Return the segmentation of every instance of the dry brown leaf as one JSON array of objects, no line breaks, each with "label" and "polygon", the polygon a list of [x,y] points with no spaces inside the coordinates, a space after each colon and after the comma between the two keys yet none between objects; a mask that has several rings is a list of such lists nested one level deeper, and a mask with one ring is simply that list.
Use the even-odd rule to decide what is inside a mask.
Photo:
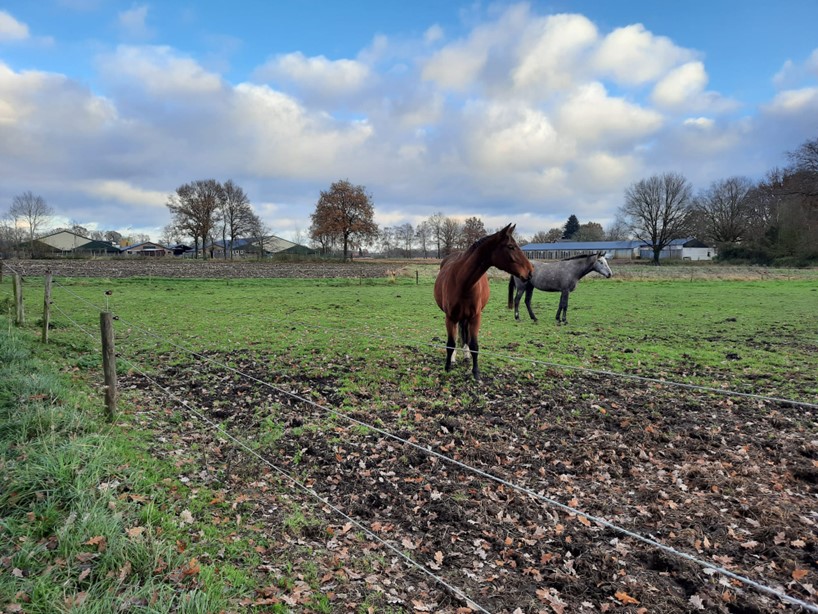
[{"label": "dry brown leaf", "polygon": [[808,573],[808,570],[804,569],[795,569],[792,573],[792,578],[797,581],[801,581]]},{"label": "dry brown leaf", "polygon": [[632,597],[624,591],[617,591],[615,594],[615,598],[624,604],[638,604],[639,602],[638,600]]},{"label": "dry brown leaf", "polygon": [[96,536],[83,543],[85,545],[89,545],[96,546],[98,552],[104,552],[107,547],[107,540],[105,536]]}]

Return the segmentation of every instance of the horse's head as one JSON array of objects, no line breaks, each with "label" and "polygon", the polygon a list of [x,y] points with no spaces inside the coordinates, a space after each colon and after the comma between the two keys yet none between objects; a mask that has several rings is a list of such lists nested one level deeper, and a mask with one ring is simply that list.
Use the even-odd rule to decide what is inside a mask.
[{"label": "horse's head", "polygon": [[612,276],[612,272],[609,266],[605,256],[602,252],[598,253],[593,266],[593,270],[607,278],[609,278]]},{"label": "horse's head", "polygon": [[502,270],[520,278],[526,281],[530,278],[533,272],[533,266],[520,248],[513,236],[516,225],[510,224],[493,235],[496,239],[496,246],[492,253],[492,265]]}]

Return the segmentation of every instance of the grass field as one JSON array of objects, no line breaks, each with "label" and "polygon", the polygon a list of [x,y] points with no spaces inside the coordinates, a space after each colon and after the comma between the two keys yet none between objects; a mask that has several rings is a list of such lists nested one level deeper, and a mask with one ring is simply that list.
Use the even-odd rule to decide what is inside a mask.
[{"label": "grass field", "polygon": [[[370,520],[385,476],[398,475],[412,505],[398,514],[399,502],[380,511],[403,530],[395,539],[408,552],[447,570],[446,560],[457,562],[446,577],[475,597],[492,585],[492,612],[536,611],[545,604],[630,604],[631,594],[652,611],[682,612],[693,596],[715,612],[734,602],[750,611],[776,611],[770,602],[726,591],[712,579],[629,546],[610,559],[607,535],[598,545],[585,526],[566,517],[554,527],[540,509],[463,476],[456,477],[397,445],[394,452],[367,427],[352,427],[253,382],[264,380],[374,425],[456,455],[513,481],[521,480],[565,502],[580,500],[591,511],[705,554],[700,542],[720,544],[714,554],[735,562],[741,572],[771,556],[770,582],[814,581],[810,560],[811,531],[790,534],[793,518],[808,516],[817,477],[818,453],[815,413],[799,408],[818,399],[818,285],[811,274],[738,275],[707,268],[706,275],[681,267],[622,270],[611,280],[588,276],[571,296],[567,327],[553,323],[558,295],[536,291],[533,304],[540,322],[516,321],[507,306],[507,281],[496,275],[480,335],[482,383],[475,385],[461,359],[451,373],[443,373],[445,334],[442,314],[432,300],[432,271],[413,267],[382,279],[236,279],[224,280],[55,278],[50,343],[38,344],[43,279],[25,279],[27,326],[15,330],[9,279],[0,288],[5,333],[60,373],[52,376],[74,391],[58,394],[50,381],[0,398],[23,399],[16,417],[32,414],[4,450],[5,473],[26,465],[26,438],[60,454],[38,464],[63,476],[27,484],[28,500],[0,498],[8,519],[0,523],[0,537],[20,551],[0,564],[0,605],[44,612],[56,601],[64,611],[110,611],[130,605],[168,612],[257,611],[457,611],[457,601],[443,599],[370,543],[367,536],[295,496],[232,447],[224,436],[208,437],[178,399],[195,398],[195,407],[260,453]],[[101,415],[99,310],[114,312],[122,396],[117,426],[92,426]],[[469,554],[458,546],[482,540],[494,573],[478,581],[461,575]],[[729,393],[720,395],[646,383],[638,378],[699,385]],[[419,597],[411,603],[390,598],[390,585]],[[170,397],[140,378],[143,371],[174,393]],[[582,570],[577,585],[565,580],[575,561]],[[525,532],[533,525],[547,527],[547,541]],[[10,405],[0,433],[10,433],[14,408]],[[406,518],[424,519],[433,509],[432,523],[414,527]],[[761,396],[746,404],[728,391]],[[100,481],[119,484],[112,493],[96,489]],[[793,582],[788,588],[807,598],[812,593]],[[140,526],[150,540],[128,539]],[[545,577],[555,593],[540,594]],[[515,575],[508,563],[512,554],[520,564]],[[749,535],[744,516],[760,528]],[[30,366],[15,376],[26,383]],[[35,412],[28,406],[54,398]]]},{"label": "grass field", "polygon": [[[553,320],[559,295],[536,291],[532,302],[540,322],[531,323],[521,303],[521,320],[516,323],[507,307],[507,287],[504,279],[492,280],[492,297],[484,313],[480,340],[482,369],[489,377],[493,366],[515,360],[525,372],[530,360],[680,381],[805,400],[815,397],[818,357],[818,284],[810,280],[724,281],[716,279],[672,279],[649,281],[588,276],[571,296],[568,326],[556,326]],[[407,276],[394,280],[262,280],[60,279],[55,283],[52,346],[96,349],[96,345],[71,320],[96,336],[99,309],[109,309],[122,318],[117,324],[120,353],[134,357],[165,339],[194,349],[238,352],[252,348],[287,356],[290,364],[316,351],[356,355],[388,355],[399,368],[442,364],[445,333],[442,316],[431,296],[432,280],[424,275],[419,281]],[[26,310],[33,322],[41,310],[42,292],[35,278],[27,281]]]}]

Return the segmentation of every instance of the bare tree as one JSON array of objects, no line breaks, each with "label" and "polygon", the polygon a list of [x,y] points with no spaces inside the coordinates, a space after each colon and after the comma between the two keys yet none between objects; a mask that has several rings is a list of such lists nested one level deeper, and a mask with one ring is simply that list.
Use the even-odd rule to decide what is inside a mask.
[{"label": "bare tree", "polygon": [[462,228],[462,247],[466,248],[478,240],[486,236],[487,234],[485,227],[481,219],[475,217],[466,218]]},{"label": "bare tree", "polygon": [[431,239],[436,245],[437,258],[441,258],[442,254],[443,243],[442,236],[443,236],[442,229],[445,218],[441,211],[430,216],[426,222],[429,230]]},{"label": "bare tree", "polygon": [[459,248],[462,243],[461,236],[462,232],[462,228],[459,222],[452,218],[446,217],[441,221],[440,228],[440,238],[442,255],[448,255]]},{"label": "bare tree", "polygon": [[40,195],[34,195],[31,191],[27,191],[14,197],[9,211],[9,215],[15,225],[22,224],[28,228],[28,239],[32,258],[34,254],[34,241],[43,226],[47,224],[53,214],[53,210]]},{"label": "bare tree", "polygon": [[420,223],[415,230],[415,235],[424,258],[428,258],[428,249],[432,239],[432,230],[428,220],[427,220]]},{"label": "bare tree", "polygon": [[557,242],[561,239],[563,232],[563,228],[556,227],[546,231],[539,231],[532,237],[531,242],[534,243],[553,243]]},{"label": "bare tree", "polygon": [[607,229],[605,233],[605,240],[612,241],[621,241],[628,240],[630,237],[627,221],[623,219],[621,215],[617,215]]},{"label": "bare tree", "polygon": [[751,204],[749,196],[754,187],[750,179],[738,176],[713,182],[708,189],[699,194],[694,202],[694,212],[701,220],[702,229],[704,236],[699,238],[709,239],[718,243],[736,243],[745,238],[750,221]]},{"label": "bare tree", "polygon": [[228,256],[233,259],[233,246],[236,239],[248,233],[251,229],[254,222],[254,214],[249,199],[241,187],[235,184],[232,180],[228,180],[223,186],[223,199],[221,204],[222,240],[225,260]]},{"label": "bare tree", "polygon": [[404,257],[410,258],[412,254],[412,248],[415,234],[413,226],[408,222],[394,228],[396,244],[399,246],[403,253]]},{"label": "bare tree", "polygon": [[272,234],[272,230],[269,225],[262,220],[258,215],[252,214],[250,221],[249,236],[253,239],[254,243],[258,250],[258,259],[260,260],[264,258],[266,254],[265,245],[267,241],[267,237]]},{"label": "bare tree", "polygon": [[669,172],[660,175],[656,175],[633,184],[625,190],[625,203],[620,209],[620,213],[628,222],[630,230],[636,238],[652,248],[654,264],[659,265],[661,251],[675,239],[683,238],[688,229],[688,219],[691,208],[692,190],[690,183],[680,174]]},{"label": "bare tree", "polygon": [[366,192],[363,186],[354,186],[347,179],[333,183],[328,191],[322,191],[314,212],[311,216],[312,222],[310,236],[317,241],[319,237],[334,237],[343,247],[343,260],[351,259],[352,247],[376,239],[378,235],[378,228],[373,219],[374,211],[371,195]]},{"label": "bare tree", "polygon": [[198,258],[199,240],[204,251],[205,242],[210,238],[214,227],[220,219],[219,212],[224,199],[224,190],[220,183],[213,179],[206,179],[184,184],[177,189],[175,194],[170,195],[167,205],[173,216],[175,226],[193,238],[195,254]]}]

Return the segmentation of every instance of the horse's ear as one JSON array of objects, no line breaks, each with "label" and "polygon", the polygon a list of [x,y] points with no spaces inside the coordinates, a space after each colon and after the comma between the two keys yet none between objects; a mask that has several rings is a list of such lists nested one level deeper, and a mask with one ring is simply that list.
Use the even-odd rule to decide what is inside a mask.
[{"label": "horse's ear", "polygon": [[504,229],[503,228],[504,232],[507,236],[513,236],[514,231],[516,227],[516,224],[508,224]]}]

